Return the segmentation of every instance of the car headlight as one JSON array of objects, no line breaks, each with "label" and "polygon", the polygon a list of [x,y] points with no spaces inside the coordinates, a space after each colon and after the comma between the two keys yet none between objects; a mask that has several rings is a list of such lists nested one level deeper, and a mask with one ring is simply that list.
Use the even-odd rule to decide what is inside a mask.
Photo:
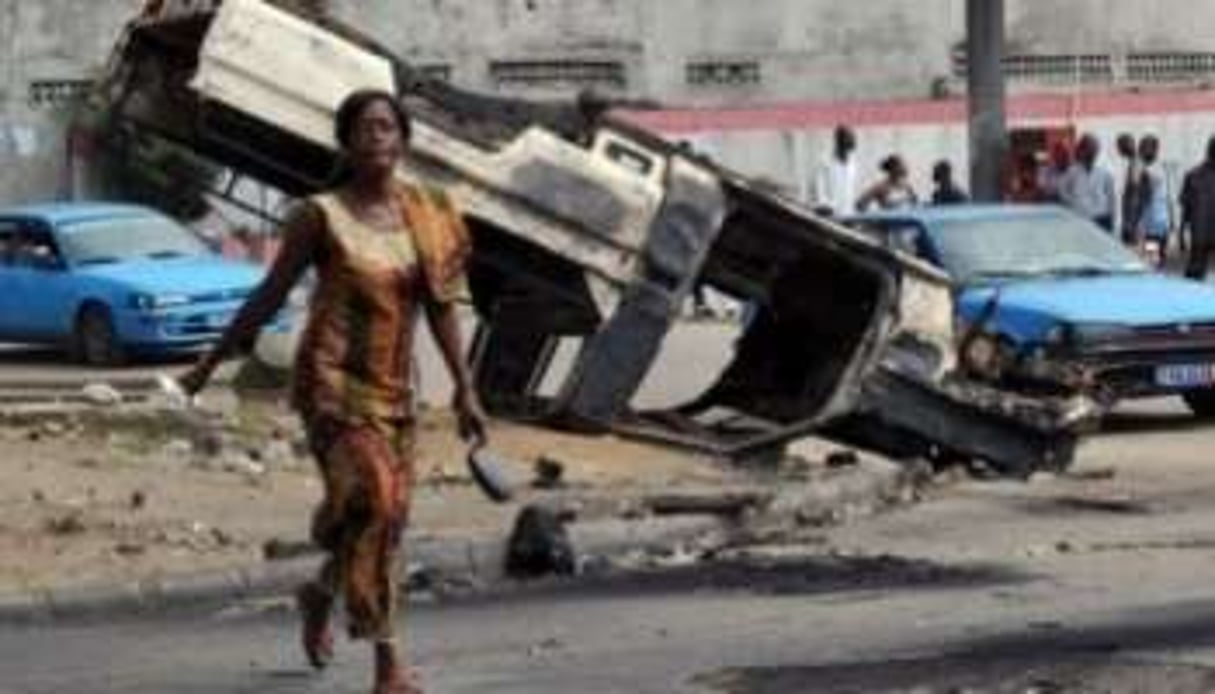
[{"label": "car headlight", "polygon": [[1052,347],[1062,345],[1069,341],[1070,333],[1070,326],[1060,323],[1053,326],[1044,334],[1043,339],[1044,344]]},{"label": "car headlight", "polygon": [[189,297],[184,295],[172,294],[159,295],[140,293],[131,296],[130,301],[131,307],[137,310],[146,311],[168,308],[185,305],[191,302]]}]

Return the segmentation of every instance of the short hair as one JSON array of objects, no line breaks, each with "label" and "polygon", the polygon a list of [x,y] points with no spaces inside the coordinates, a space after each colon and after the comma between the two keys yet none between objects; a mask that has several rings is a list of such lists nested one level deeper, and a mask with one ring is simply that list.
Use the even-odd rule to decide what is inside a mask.
[{"label": "short hair", "polygon": [[383,102],[388,105],[395,119],[404,142],[409,142],[412,134],[412,118],[396,96],[386,91],[377,89],[364,89],[353,92],[342,101],[335,116],[335,138],[342,148],[347,149],[351,146],[355,125],[358,118],[369,106],[377,102]]}]

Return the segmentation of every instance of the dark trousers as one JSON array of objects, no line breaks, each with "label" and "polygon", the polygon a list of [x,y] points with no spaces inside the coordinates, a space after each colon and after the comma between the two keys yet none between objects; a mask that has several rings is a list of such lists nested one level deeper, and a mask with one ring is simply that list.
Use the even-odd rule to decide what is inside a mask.
[{"label": "dark trousers", "polygon": [[1197,280],[1204,280],[1208,271],[1211,253],[1215,248],[1215,240],[1206,235],[1201,236],[1195,235],[1191,238],[1186,273],[1186,277]]}]

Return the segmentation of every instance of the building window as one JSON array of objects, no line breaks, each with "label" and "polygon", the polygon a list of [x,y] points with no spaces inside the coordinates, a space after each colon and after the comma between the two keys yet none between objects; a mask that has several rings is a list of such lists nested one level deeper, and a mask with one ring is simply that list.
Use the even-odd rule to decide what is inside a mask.
[{"label": "building window", "polygon": [[1153,52],[1149,53],[1135,53],[1128,55],[1126,65],[1127,79],[1133,82],[1148,83],[1181,83],[1207,81],[1215,78],[1215,53],[1178,52]]},{"label": "building window", "polygon": [[[1004,74],[1010,82],[1065,85],[1072,84],[1104,84],[1119,83],[1142,84],[1185,84],[1215,80],[1215,53],[1199,52],[1144,52],[1115,57],[1108,54],[1009,54],[1004,59]],[[956,78],[965,79],[968,71],[968,58],[964,47],[960,46],[955,49],[953,57],[953,71]]]},{"label": "building window", "polygon": [[446,63],[433,63],[418,65],[416,69],[424,78],[446,82],[451,82],[453,71],[453,65]]},{"label": "building window", "polygon": [[86,99],[93,86],[93,81],[85,79],[72,80],[65,79],[61,80],[38,80],[30,82],[28,86],[28,100],[31,107],[38,108],[59,107],[73,104]]},{"label": "building window", "polygon": [[527,60],[523,61],[495,61],[490,64],[490,77],[499,88],[509,86],[554,88],[563,87],[601,87],[621,90],[627,86],[627,73],[623,63],[609,60]]},{"label": "building window", "polygon": [[[1005,56],[1003,64],[1005,78],[1011,82],[1026,82],[1063,84],[1086,83],[1108,83],[1114,81],[1113,62],[1108,54],[1010,54]],[[955,78],[965,79],[969,71],[968,56],[964,46],[955,50],[953,62]]]},{"label": "building window", "polygon": [[686,68],[686,80],[689,85],[698,86],[735,86],[756,85],[762,83],[762,74],[760,62],[754,60],[734,61],[718,61],[700,61],[689,63]]}]

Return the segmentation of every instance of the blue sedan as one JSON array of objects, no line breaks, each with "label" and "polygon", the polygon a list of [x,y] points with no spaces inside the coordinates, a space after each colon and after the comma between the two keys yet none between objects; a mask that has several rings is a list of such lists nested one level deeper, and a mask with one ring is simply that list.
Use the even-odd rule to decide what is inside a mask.
[{"label": "blue sedan", "polygon": [[885,243],[918,256],[945,270],[958,285],[957,310],[962,338],[960,355],[963,367],[977,375],[1019,390],[1047,394],[1088,393],[1111,405],[1122,398],[1178,394],[1201,416],[1215,416],[1215,287],[1155,273],[1141,259],[1100,228],[1064,209],[1052,206],[970,205],[953,207],[924,208],[862,216],[851,223],[876,234]]},{"label": "blue sedan", "polygon": [[[228,324],[241,304],[262,278],[262,267],[226,259],[210,250],[197,236],[173,220],[147,208],[117,204],[63,203],[0,211],[0,341],[67,345],[80,360],[93,365],[114,365],[131,355],[195,350],[214,341]],[[275,327],[287,327],[281,317]]]}]

